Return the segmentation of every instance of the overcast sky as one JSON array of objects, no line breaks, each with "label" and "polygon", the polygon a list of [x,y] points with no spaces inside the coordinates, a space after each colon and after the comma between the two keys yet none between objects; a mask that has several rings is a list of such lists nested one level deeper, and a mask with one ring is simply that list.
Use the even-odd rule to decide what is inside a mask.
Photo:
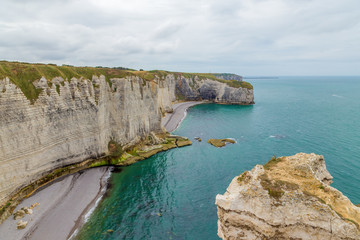
[{"label": "overcast sky", "polygon": [[79,66],[121,66],[139,69],[161,69],[173,71],[202,72],[231,72],[246,76],[263,75],[360,75],[360,0],[354,0],[1,0],[0,15],[0,59],[12,61],[17,61],[68,64]]}]

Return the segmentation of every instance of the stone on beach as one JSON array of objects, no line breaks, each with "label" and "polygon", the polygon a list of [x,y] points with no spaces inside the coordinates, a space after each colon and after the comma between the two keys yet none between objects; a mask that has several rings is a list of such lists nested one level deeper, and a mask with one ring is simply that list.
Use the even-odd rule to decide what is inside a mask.
[{"label": "stone on beach", "polygon": [[25,215],[25,211],[22,209],[19,210],[14,213],[14,220],[22,219]]},{"label": "stone on beach", "polygon": [[21,220],[17,223],[17,229],[23,229],[27,226],[28,222],[29,221],[25,221]]},{"label": "stone on beach", "polygon": [[24,207],[23,209],[25,213],[30,215],[33,214],[33,210],[30,208]]}]

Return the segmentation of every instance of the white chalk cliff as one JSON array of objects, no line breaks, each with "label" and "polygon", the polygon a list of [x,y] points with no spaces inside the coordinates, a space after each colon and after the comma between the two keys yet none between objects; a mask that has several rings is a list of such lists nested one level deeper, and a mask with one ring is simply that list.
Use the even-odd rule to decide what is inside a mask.
[{"label": "white chalk cliff", "polygon": [[351,203],[349,199],[336,189],[330,186],[332,177],[327,170],[323,156],[312,154],[301,153],[288,157],[274,158],[265,165],[257,165],[251,171],[245,172],[239,176],[234,178],[224,194],[216,196],[216,203],[218,210],[218,236],[223,239],[313,239],[321,240],[330,239],[360,239],[360,208]]},{"label": "white chalk cliff", "polygon": [[[43,90],[37,99],[32,103],[27,99],[19,87],[8,78],[0,79],[0,208],[20,189],[30,184],[56,168],[79,162],[92,158],[98,158],[109,153],[108,146],[110,139],[124,146],[134,144],[152,132],[162,132],[161,121],[162,114],[171,110],[171,103],[177,99],[176,90],[178,83],[182,78],[176,78],[172,73],[149,81],[136,76],[110,79],[111,85],[107,82],[104,76],[95,76],[91,79],[79,79],[73,78],[69,81],[59,77],[51,79],[40,78],[33,83],[36,87]],[[191,81],[199,87],[213,82],[218,89],[214,89],[217,99],[224,99],[224,102],[248,104],[253,103],[253,90],[239,88],[235,89],[213,80],[202,80],[196,79]],[[182,92],[183,100],[193,100],[186,92]],[[215,101],[215,98],[209,98],[199,95],[199,99]]]}]

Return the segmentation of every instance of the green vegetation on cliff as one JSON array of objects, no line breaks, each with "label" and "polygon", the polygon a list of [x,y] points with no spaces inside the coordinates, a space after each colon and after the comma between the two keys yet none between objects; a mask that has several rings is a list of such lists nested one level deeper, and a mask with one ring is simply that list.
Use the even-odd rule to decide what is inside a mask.
[{"label": "green vegetation on cliff", "polygon": [[119,69],[119,68],[86,67],[76,67],[67,65],[59,66],[52,64],[35,64],[15,62],[0,61],[0,79],[7,77],[16,85],[20,88],[26,97],[32,102],[37,99],[42,90],[40,89],[36,89],[32,83],[44,76],[49,82],[56,77],[61,77],[65,80],[69,81],[73,77],[77,78],[81,78],[92,79],[92,76],[96,75],[97,76],[104,75],[109,83],[111,78],[121,78],[127,76],[137,75],[137,71]]},{"label": "green vegetation on cliff", "polygon": [[[214,74],[206,73],[189,73],[171,72],[158,70],[148,71],[138,71],[131,69],[119,67],[113,68],[108,68],[99,66],[97,67],[77,67],[66,65],[58,66],[54,64],[26,63],[17,62],[0,61],[0,79],[7,77],[17,86],[21,89],[25,96],[33,103],[38,97],[42,90],[43,89],[37,89],[33,84],[33,82],[38,80],[42,77],[45,77],[48,81],[49,85],[51,86],[51,80],[56,77],[60,77],[69,82],[73,77],[78,78],[92,79],[93,76],[97,76],[104,75],[107,81],[111,87],[110,79],[115,78],[123,78],[127,76],[137,76],[147,81],[153,81],[156,76],[163,78],[169,74],[173,74],[177,77],[183,76],[189,78],[209,79],[225,83],[231,87],[237,88],[241,87],[251,89],[253,88],[251,84],[243,81],[231,80],[225,80],[216,78]],[[59,86],[57,86],[57,90],[59,93]]]},{"label": "green vegetation on cliff", "polygon": [[10,216],[16,207],[23,199],[28,197],[34,193],[38,189],[42,187],[56,179],[85,169],[103,166],[126,166],[148,158],[160,152],[175,148],[192,145],[192,143],[189,139],[178,136],[163,133],[157,135],[158,139],[160,142],[156,144],[151,143],[146,139],[139,142],[125,151],[118,142],[112,139],[108,144],[108,154],[98,158],[85,160],[81,162],[60,167],[47,172],[44,176],[32,182],[28,185],[22,188],[12,195],[10,200],[4,204],[0,206],[0,224],[8,217]]},{"label": "green vegetation on cliff", "polygon": [[186,78],[193,78],[197,77],[200,79],[209,79],[227,84],[228,86],[236,88],[242,88],[253,89],[253,86],[249,83],[244,81],[232,80],[228,80],[220,79],[215,76],[220,74],[204,73],[182,73],[178,72],[177,74],[182,76]]}]

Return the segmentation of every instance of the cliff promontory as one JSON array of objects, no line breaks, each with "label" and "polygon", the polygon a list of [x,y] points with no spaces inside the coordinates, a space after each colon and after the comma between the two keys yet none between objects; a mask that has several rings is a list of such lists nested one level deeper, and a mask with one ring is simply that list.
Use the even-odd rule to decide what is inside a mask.
[{"label": "cliff promontory", "polygon": [[[218,80],[214,75],[173,73],[164,71],[139,71],[117,68],[58,66],[50,64],[32,64],[1,61],[0,66],[0,222],[6,207],[14,207],[13,196],[24,190],[29,191],[26,187],[57,169],[91,159],[96,159],[127,149],[146,139],[157,139],[156,134],[163,134],[164,130],[161,125],[161,118],[165,112],[171,112],[173,102],[179,100],[191,100],[195,99],[234,104],[253,104],[253,93],[252,86],[246,82]],[[162,142],[172,141],[164,137]],[[173,140],[177,147],[177,140]]]},{"label": "cliff promontory", "polygon": [[327,170],[323,156],[312,154],[299,153],[293,156],[274,158],[264,165],[257,165],[251,171],[247,171],[234,178],[224,194],[216,196],[216,204],[218,208],[218,235],[223,239],[331,239],[360,239],[360,208],[351,203],[349,199],[336,189],[330,186],[332,182],[332,177]]}]

